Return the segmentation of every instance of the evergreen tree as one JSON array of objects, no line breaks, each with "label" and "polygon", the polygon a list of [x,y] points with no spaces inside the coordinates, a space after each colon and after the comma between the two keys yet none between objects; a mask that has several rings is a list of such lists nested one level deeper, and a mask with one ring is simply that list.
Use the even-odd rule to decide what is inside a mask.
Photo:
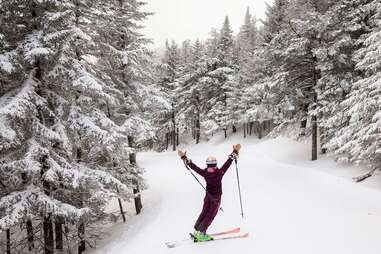
[{"label": "evergreen tree", "polygon": [[287,8],[288,10],[290,0],[275,0],[272,6],[266,3],[266,19],[267,20],[263,21],[264,25],[264,33],[263,31],[265,41],[270,42],[286,25],[287,27]]},{"label": "evergreen tree", "polygon": [[217,29],[213,28],[210,33],[211,38],[207,40],[206,45],[206,53],[209,58],[217,58],[218,54],[219,41],[220,35]]},{"label": "evergreen tree", "polygon": [[218,57],[220,61],[224,62],[227,64],[232,64],[233,62],[233,46],[234,48],[233,32],[230,26],[230,22],[228,16],[226,16],[224,22],[223,26],[221,29],[219,36],[219,42],[217,48],[218,54],[217,52],[217,57]]},{"label": "evergreen tree", "polygon": [[381,25],[380,21],[381,13],[381,4],[377,1],[361,1],[362,5],[360,10],[352,10],[356,13],[361,13],[361,17],[365,17],[363,25],[368,32],[357,39],[364,45],[355,53],[354,58],[356,65],[356,69],[361,75],[360,79],[353,85],[353,90],[342,103],[342,107],[347,118],[347,124],[337,131],[336,137],[333,137],[328,147],[334,150],[340,161],[346,161],[358,163],[361,162],[366,163],[373,167],[372,172],[357,180],[362,180],[370,176],[377,170],[379,170],[380,157],[379,153],[380,141],[378,128],[380,128],[380,104],[381,56],[380,52],[381,46],[380,40],[381,32]]},{"label": "evergreen tree", "polygon": [[181,66],[182,71],[186,71],[191,67],[192,63],[193,53],[194,55],[192,44],[193,43],[189,40],[187,40],[182,43],[181,54],[180,58]]},{"label": "evergreen tree", "polygon": [[192,50],[193,54],[192,55],[192,64],[194,64],[198,62],[204,57],[205,53],[205,49],[203,44],[198,38],[193,45],[193,49]]},{"label": "evergreen tree", "polygon": [[[142,3],[134,0],[105,3],[98,1],[79,1],[44,2],[38,1],[22,2],[8,1],[0,3],[0,22],[2,26],[0,32],[0,68],[2,88],[0,94],[0,150],[3,155],[0,165],[2,187],[7,190],[0,202],[1,213],[0,228],[7,229],[31,218],[43,216],[44,224],[46,253],[51,253],[53,244],[53,219],[56,223],[56,231],[65,221],[78,223],[79,253],[85,250],[85,224],[103,217],[105,206],[111,197],[132,198],[136,182],[141,183],[140,171],[127,160],[132,150],[125,144],[134,129],[127,123],[136,118],[134,126],[140,126],[139,133],[143,130],[151,134],[149,123],[137,125],[146,115],[140,109],[147,109],[147,101],[139,91],[146,86],[149,79],[149,72],[144,70],[145,63],[149,62],[149,55],[143,45],[148,41],[138,33],[140,23],[148,14],[141,11]],[[159,94],[147,88],[151,94]]]},{"label": "evergreen tree", "polygon": [[320,129],[322,152],[326,152],[325,144],[330,140],[336,136],[338,131],[347,124],[347,115],[342,113],[345,111],[341,104],[352,90],[353,83],[358,79],[353,59],[353,55],[356,49],[360,46],[357,42],[358,38],[364,33],[366,29],[364,25],[362,15],[358,10],[359,2],[353,1],[339,1],[334,3],[330,3],[328,11],[324,15],[325,24],[322,28],[322,42],[319,48],[316,49],[316,55],[319,62],[318,67],[321,73],[321,77],[318,83],[319,97],[318,99],[319,103],[318,107],[320,119]]}]

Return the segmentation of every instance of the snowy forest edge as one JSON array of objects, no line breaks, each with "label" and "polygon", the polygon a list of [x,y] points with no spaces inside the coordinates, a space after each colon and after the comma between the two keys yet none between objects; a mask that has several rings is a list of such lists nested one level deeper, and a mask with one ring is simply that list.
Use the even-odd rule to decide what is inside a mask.
[{"label": "snowy forest edge", "polygon": [[265,20],[257,20],[248,10],[239,34],[233,34],[228,16],[220,29],[212,29],[209,39],[202,41],[167,42],[164,56],[159,60],[148,47],[150,40],[140,33],[144,20],[152,14],[141,10],[145,3],[136,0],[100,1],[0,1],[0,194],[0,228],[4,234],[0,247],[10,253],[21,253],[31,251],[38,253],[54,253],[56,249],[81,253],[92,247],[100,235],[99,226],[116,218],[104,211],[111,197],[118,199],[121,206],[116,219],[124,219],[123,200],[134,202],[137,214],[141,209],[140,191],[145,188],[142,169],[136,163],[136,152],[147,149],[161,151],[176,148],[188,136],[197,143],[221,131],[226,138],[232,132],[242,132],[243,139],[254,134],[260,138],[287,134],[297,139],[312,139],[311,158],[316,161],[319,153],[332,155],[337,161],[366,165],[370,172],[353,180],[362,182],[380,169],[381,155],[381,113],[381,2],[374,0],[275,0],[273,5],[267,5]]}]

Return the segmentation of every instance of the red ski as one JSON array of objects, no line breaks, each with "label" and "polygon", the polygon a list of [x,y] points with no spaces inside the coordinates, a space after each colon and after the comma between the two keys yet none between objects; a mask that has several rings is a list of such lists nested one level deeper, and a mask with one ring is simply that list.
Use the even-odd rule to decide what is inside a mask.
[{"label": "red ski", "polygon": [[[210,234],[212,237],[216,237],[215,240],[218,240],[231,239],[226,235],[238,233],[240,232],[240,228],[235,228],[230,230],[219,232],[215,232],[217,233]],[[193,242],[193,239],[191,238],[186,238],[188,239],[178,240],[180,241],[169,242],[165,243],[168,248],[173,248],[178,246],[182,244],[183,243],[189,242]],[[224,237],[219,237],[219,236],[223,236]],[[243,237],[239,237],[237,238],[241,238]]]},{"label": "red ski", "polygon": [[240,228],[236,228],[231,230],[215,233],[211,234],[210,235],[214,237],[219,236],[230,234],[234,233],[238,233],[240,232]]}]

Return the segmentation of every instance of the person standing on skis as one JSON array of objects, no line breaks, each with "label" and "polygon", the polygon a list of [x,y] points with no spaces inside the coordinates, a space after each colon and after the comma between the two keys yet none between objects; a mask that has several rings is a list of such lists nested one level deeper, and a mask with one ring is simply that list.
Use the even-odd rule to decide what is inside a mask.
[{"label": "person standing on skis", "polygon": [[204,200],[203,207],[202,211],[197,220],[194,227],[194,232],[193,237],[196,242],[207,241],[213,240],[213,238],[205,232],[211,224],[217,214],[220,207],[222,192],[222,179],[224,175],[229,168],[233,161],[233,160],[237,159],[241,146],[242,145],[238,144],[233,146],[233,152],[229,156],[226,162],[222,165],[221,169],[217,167],[217,161],[215,157],[209,156],[206,161],[206,168],[202,169],[195,165],[191,160],[187,158],[186,151],[178,150],[178,154],[185,163],[193,170],[205,179],[206,183],[206,194]]}]

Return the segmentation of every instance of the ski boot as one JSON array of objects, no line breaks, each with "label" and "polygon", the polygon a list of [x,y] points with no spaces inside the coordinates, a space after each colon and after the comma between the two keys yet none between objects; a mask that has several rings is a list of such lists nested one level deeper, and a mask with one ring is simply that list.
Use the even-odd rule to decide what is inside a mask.
[{"label": "ski boot", "polygon": [[192,239],[193,237],[194,242],[198,242],[202,237],[202,232],[197,230],[196,229],[192,235],[191,233]]},{"label": "ski boot", "polygon": [[214,238],[208,234],[206,233],[201,233],[203,234],[202,239],[202,241],[210,241],[214,240]]},{"label": "ski boot", "polygon": [[202,242],[209,241],[214,240],[212,239],[214,238],[209,235],[200,231],[196,230],[195,230],[192,236],[195,243],[196,242]]}]

